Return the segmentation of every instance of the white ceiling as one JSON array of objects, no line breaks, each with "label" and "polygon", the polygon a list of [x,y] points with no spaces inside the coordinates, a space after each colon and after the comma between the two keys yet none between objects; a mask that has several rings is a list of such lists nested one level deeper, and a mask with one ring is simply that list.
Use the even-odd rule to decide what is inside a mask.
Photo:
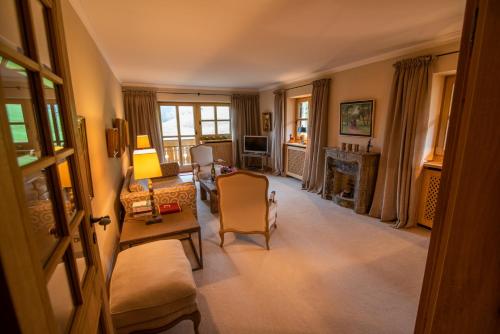
[{"label": "white ceiling", "polygon": [[96,41],[118,79],[124,83],[185,86],[240,88],[260,88],[282,82],[288,82],[343,65],[415,45],[458,36],[461,29],[466,0],[210,0],[70,0]]}]

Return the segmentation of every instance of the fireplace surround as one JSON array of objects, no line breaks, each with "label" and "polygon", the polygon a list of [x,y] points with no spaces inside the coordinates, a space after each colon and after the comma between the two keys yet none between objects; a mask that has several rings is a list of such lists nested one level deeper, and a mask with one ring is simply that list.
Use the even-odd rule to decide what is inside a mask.
[{"label": "fireplace surround", "polygon": [[349,152],[343,151],[338,148],[325,147],[325,168],[322,198],[332,200],[339,205],[354,209],[355,213],[364,214],[369,212],[373,196],[375,186],[380,155],[379,153],[354,152]]}]

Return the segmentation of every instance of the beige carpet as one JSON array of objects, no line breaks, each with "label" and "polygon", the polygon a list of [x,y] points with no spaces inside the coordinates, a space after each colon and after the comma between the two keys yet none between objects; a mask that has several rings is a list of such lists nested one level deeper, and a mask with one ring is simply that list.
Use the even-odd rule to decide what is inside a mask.
[{"label": "beige carpet", "polygon": [[[199,290],[198,303],[202,316],[200,333],[412,333],[414,325],[429,240],[429,232],[423,229],[398,230],[369,217],[355,214],[352,210],[342,208],[313,194],[300,190],[300,182],[289,178],[270,177],[270,190],[277,190],[278,206],[278,228],[271,237],[271,251],[265,250],[263,236],[235,236],[227,233],[224,250],[219,247],[218,216],[211,215],[207,203],[199,200],[199,220],[202,227],[204,259],[205,269],[193,273]],[[167,333],[193,333],[191,323],[186,321],[171,329]]]}]

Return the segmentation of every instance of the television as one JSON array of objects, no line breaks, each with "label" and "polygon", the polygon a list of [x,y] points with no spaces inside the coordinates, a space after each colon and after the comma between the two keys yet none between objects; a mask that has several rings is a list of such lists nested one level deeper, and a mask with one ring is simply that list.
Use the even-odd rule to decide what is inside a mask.
[{"label": "television", "polygon": [[266,136],[249,136],[245,135],[244,138],[244,153],[251,153],[266,154],[268,150],[268,137]]}]

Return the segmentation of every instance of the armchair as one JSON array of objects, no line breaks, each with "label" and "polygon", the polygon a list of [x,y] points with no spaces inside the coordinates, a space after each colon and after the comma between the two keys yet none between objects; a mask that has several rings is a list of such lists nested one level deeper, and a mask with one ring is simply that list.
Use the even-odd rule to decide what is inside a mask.
[{"label": "armchair", "polygon": [[212,148],[211,146],[200,144],[202,145],[197,145],[190,148],[191,162],[193,173],[193,178],[196,180],[210,178],[211,174],[211,167],[212,163],[215,163],[216,174],[219,175],[221,166],[225,161],[219,159],[216,161],[214,161]]},{"label": "armchair", "polygon": [[246,234],[264,234],[266,241],[266,247],[269,251],[270,230],[277,227],[276,223],[277,217],[277,204],[274,190],[268,197],[268,192],[269,182],[266,176],[249,172],[239,171],[232,173],[218,176],[216,182],[219,201],[220,223],[220,228],[219,232],[221,240],[220,246],[223,247],[224,241],[224,233],[231,232]]}]

